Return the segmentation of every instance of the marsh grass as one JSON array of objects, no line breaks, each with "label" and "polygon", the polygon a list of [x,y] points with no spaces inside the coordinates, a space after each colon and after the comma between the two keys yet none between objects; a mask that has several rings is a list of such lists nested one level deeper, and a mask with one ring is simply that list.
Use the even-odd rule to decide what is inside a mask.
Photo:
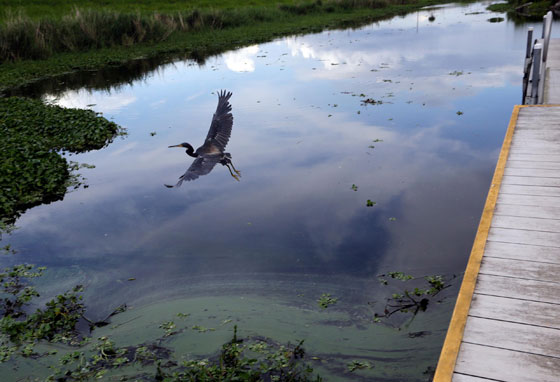
[{"label": "marsh grass", "polygon": [[309,2],[229,9],[219,9],[205,8],[165,13],[152,12],[148,14],[139,12],[125,12],[103,9],[98,10],[74,8],[71,13],[59,18],[32,18],[20,12],[6,15],[0,29],[0,63],[28,59],[45,59],[57,53],[85,51],[95,49],[132,46],[141,43],[155,43],[165,41],[176,33],[191,33],[203,30],[220,30],[258,23],[292,18],[296,15],[301,15],[351,11],[355,9],[380,9],[392,4],[412,3],[416,0],[336,0],[324,1],[318,0],[314,2]]}]

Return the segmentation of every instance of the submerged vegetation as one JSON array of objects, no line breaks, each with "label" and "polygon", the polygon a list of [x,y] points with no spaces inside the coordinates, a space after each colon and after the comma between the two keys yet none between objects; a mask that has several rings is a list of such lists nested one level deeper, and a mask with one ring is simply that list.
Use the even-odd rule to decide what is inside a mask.
[{"label": "submerged vegetation", "polygon": [[[93,323],[85,317],[86,308],[81,295],[83,288],[79,285],[68,292],[57,296],[46,303],[45,308],[37,308],[32,314],[30,307],[33,298],[40,296],[29,280],[41,276],[46,268],[24,264],[5,269],[0,275],[0,363],[4,363],[15,357],[32,358],[43,358],[53,373],[45,380],[63,382],[99,379],[106,375],[118,376],[119,380],[140,379],[172,382],[193,381],[260,381],[264,380],[300,382],[321,380],[320,376],[313,376],[313,370],[303,362],[305,355],[301,340],[297,345],[285,346],[263,338],[242,340],[237,337],[237,327],[234,327],[233,338],[223,345],[222,349],[208,359],[190,359],[179,361],[173,351],[162,344],[167,338],[178,333],[172,330],[175,326],[168,322],[161,325],[165,330],[164,336],[153,341],[129,346],[118,346],[110,337],[102,336],[93,342],[91,336],[94,329],[109,324],[105,320],[99,323]],[[36,350],[41,343],[60,344],[41,354]],[[84,320],[90,324],[87,330],[80,329],[79,323]],[[110,316],[123,312],[125,308],[119,307]]]},{"label": "submerged vegetation", "polygon": [[[448,279],[440,275],[434,275],[422,277],[416,277],[400,272],[387,272],[389,273],[379,275],[378,280],[383,286],[389,286],[392,280],[399,282],[414,283],[413,288],[406,288],[403,290],[399,287],[385,302],[382,313],[378,312],[374,313],[374,322],[381,322],[383,320],[388,323],[392,316],[397,313],[405,314],[405,316],[410,317],[409,324],[418,313],[426,311],[431,301],[443,291],[451,286]],[[443,297],[436,302],[441,302],[446,297]],[[400,327],[401,321],[395,326]],[[455,278],[454,275],[451,279]]]},{"label": "submerged vegetation", "polygon": [[78,187],[80,183],[79,176],[73,171],[85,166],[69,161],[59,153],[64,152],[78,153],[101,148],[108,144],[119,132],[119,126],[98,115],[91,110],[67,109],[57,106],[43,104],[41,101],[15,97],[0,98],[0,184],[2,191],[0,198],[0,219],[3,225],[13,223],[22,212],[33,206],[62,199],[70,186]]}]

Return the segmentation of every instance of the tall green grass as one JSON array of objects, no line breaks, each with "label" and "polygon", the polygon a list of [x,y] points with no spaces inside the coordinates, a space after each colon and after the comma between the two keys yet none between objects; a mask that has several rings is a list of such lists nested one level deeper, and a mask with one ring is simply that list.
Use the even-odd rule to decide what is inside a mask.
[{"label": "tall green grass", "polygon": [[417,0],[333,0],[325,1],[316,1],[265,7],[252,7],[227,10],[206,8],[164,13],[119,12],[110,10],[74,9],[72,13],[59,18],[33,19],[20,13],[9,14],[0,26],[0,62],[15,61],[26,59],[45,59],[56,53],[84,51],[95,49],[165,41],[172,35],[178,33],[191,33],[202,30],[215,30],[224,29],[261,22],[292,18],[296,15],[315,13],[343,12],[359,8],[380,9],[392,4],[413,3]]}]

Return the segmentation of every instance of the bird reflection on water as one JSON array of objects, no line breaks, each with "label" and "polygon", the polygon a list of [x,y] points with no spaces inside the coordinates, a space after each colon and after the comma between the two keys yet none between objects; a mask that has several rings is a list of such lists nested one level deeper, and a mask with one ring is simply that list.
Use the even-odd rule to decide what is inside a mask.
[{"label": "bird reflection on water", "polygon": [[233,124],[232,108],[229,102],[232,93],[223,90],[218,93],[218,104],[212,119],[211,125],[204,144],[195,150],[190,144],[185,142],[168,147],[184,147],[188,155],[196,158],[191,165],[175,185],[164,185],[169,188],[178,187],[185,181],[191,181],[196,179],[201,176],[209,174],[218,163],[227,167],[232,177],[239,181],[241,174],[234,166],[231,160],[231,154],[225,152],[225,148],[230,138]]}]

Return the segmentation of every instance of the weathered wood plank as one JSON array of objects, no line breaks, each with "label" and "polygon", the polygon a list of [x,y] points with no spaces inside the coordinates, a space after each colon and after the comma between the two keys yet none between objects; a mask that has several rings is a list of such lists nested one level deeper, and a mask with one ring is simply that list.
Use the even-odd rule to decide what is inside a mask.
[{"label": "weathered wood plank", "polygon": [[560,248],[560,233],[550,232],[533,231],[516,229],[509,229],[494,227],[492,227],[489,232],[488,237],[488,241],[496,241],[510,243],[535,245],[538,246],[553,247]]},{"label": "weathered wood plank", "polygon": [[543,116],[538,118],[528,118],[517,122],[517,124],[515,127],[516,133],[520,131],[526,132],[539,131],[543,130],[543,126],[547,126],[548,128],[552,127],[556,125],[560,122],[560,118],[547,116]]},{"label": "weathered wood plank", "polygon": [[533,112],[533,115],[528,115],[525,113],[519,113],[519,117],[516,122],[521,125],[526,124],[530,124],[532,125],[537,124],[538,127],[542,128],[544,124],[539,124],[539,122],[546,121],[551,121],[556,122],[560,117],[560,113],[556,110],[550,109],[552,110],[538,110]]},{"label": "weathered wood plank", "polygon": [[547,67],[545,80],[544,97],[544,102],[547,103],[552,104],[560,102],[560,93],[559,89],[560,83],[560,71],[558,67],[558,61],[553,58],[549,59],[549,65],[551,61],[555,61],[555,67]]},{"label": "weathered wood plank", "polygon": [[[558,116],[560,113],[560,111],[555,108],[549,108],[537,107],[535,108],[524,108],[520,110],[519,115],[519,120],[523,120],[533,118],[543,117]],[[555,56],[550,56],[553,57]]]},{"label": "weathered wood plank", "polygon": [[496,380],[492,380],[484,378],[474,377],[474,376],[456,373],[454,373],[452,378],[452,382],[496,382]]},{"label": "weathered wood plank", "polygon": [[547,263],[527,261],[507,259],[505,259],[494,257],[483,258],[480,274],[492,275],[543,281],[560,284],[560,265]]},{"label": "weathered wood plank", "polygon": [[515,160],[521,162],[526,162],[524,161],[531,162],[560,162],[560,155],[553,155],[533,154],[519,154],[514,157],[510,155],[508,162],[508,164],[511,160]]},{"label": "weathered wood plank", "polygon": [[549,141],[534,139],[523,139],[514,137],[511,147],[513,149],[537,149],[539,150],[546,149],[550,151],[556,151],[560,152],[560,147],[558,147],[558,141],[553,140]]},{"label": "weathered wood plank", "polygon": [[513,322],[522,324],[546,327],[560,330],[560,304],[553,304],[538,302],[518,300],[519,299],[475,294],[473,298],[469,312],[469,316]]},{"label": "weathered wood plank", "polygon": [[[488,378],[496,381],[519,382],[558,382],[558,375],[560,375],[560,359],[532,354],[488,347],[467,343],[462,343],[455,370],[458,373],[462,373],[481,378]],[[467,379],[459,380],[456,381],[470,381]]]},{"label": "weathered wood plank", "polygon": [[560,207],[560,197],[550,196],[526,195],[518,195],[506,194],[500,193],[497,203],[512,204],[516,205],[537,206]]},{"label": "weathered wood plank", "polygon": [[512,143],[512,148],[517,146],[528,147],[534,146],[537,147],[548,147],[552,149],[557,149],[560,141],[556,139],[551,136],[547,139],[545,138],[541,138],[536,135],[532,137],[528,136],[524,138],[514,136]]},{"label": "weathered wood plank", "polygon": [[510,151],[510,155],[525,154],[530,154],[534,155],[539,154],[544,155],[542,154],[549,155],[560,155],[560,148],[553,146],[547,147],[543,147],[539,145],[524,145],[518,144],[520,145],[512,145]]},{"label": "weathered wood plank", "polygon": [[500,193],[505,194],[525,195],[544,196],[553,196],[560,197],[560,187],[533,186],[525,185],[516,185],[506,184],[501,186]]},{"label": "weathered wood plank", "polygon": [[[504,176],[516,176],[531,177],[554,178],[560,178],[560,170],[542,169],[532,169],[514,168],[506,167],[504,172]],[[560,147],[559,152],[560,154]]]},{"label": "weathered wood plank", "polygon": [[[560,130],[552,128],[552,126],[545,128],[541,126],[541,128],[537,130],[520,130],[516,131],[513,138],[514,142],[517,140],[536,140],[540,141],[543,140],[548,142],[552,141],[556,141],[560,140]],[[555,122],[560,123],[560,118]]]},{"label": "weathered wood plank", "polygon": [[487,257],[497,257],[518,260],[535,261],[540,262],[560,264],[560,253],[559,248],[528,245],[524,244],[517,244],[487,241],[484,256]]},{"label": "weathered wood plank", "polygon": [[560,294],[560,283],[549,282],[545,281],[530,279],[521,279],[504,276],[485,274],[479,274],[475,291],[475,293],[496,296],[515,298],[522,300],[544,302],[556,304],[560,304],[559,296]]},{"label": "weathered wood plank", "polygon": [[521,160],[518,159],[516,155],[507,161],[507,168],[519,168],[542,169],[549,169],[560,170],[560,162],[555,162],[549,161],[545,162],[541,161]]},{"label": "weathered wood plank", "polygon": [[502,179],[502,185],[507,184],[520,185],[524,185],[545,186],[556,187],[560,186],[560,178],[547,178],[537,177],[515,176],[504,176]]},{"label": "weathered wood plank", "polygon": [[[468,317],[464,334],[464,342],[486,346],[494,347],[516,351],[529,353],[551,357],[556,357],[556,362],[560,362],[560,330],[556,329],[533,326],[476,317]],[[457,372],[462,372],[458,368]]]},{"label": "weathered wood plank", "polygon": [[556,207],[540,206],[528,206],[508,204],[502,203],[497,203],[495,210],[495,214],[514,216],[529,217],[538,218],[557,219],[560,215],[560,208]]},{"label": "weathered wood plank", "polygon": [[[545,232],[551,232],[560,233],[560,220],[556,219],[550,219],[534,218],[511,216],[499,215],[495,214],[493,218],[492,225],[493,228],[501,228],[512,229],[529,230]],[[560,249],[557,249],[558,255],[560,260]]]}]

